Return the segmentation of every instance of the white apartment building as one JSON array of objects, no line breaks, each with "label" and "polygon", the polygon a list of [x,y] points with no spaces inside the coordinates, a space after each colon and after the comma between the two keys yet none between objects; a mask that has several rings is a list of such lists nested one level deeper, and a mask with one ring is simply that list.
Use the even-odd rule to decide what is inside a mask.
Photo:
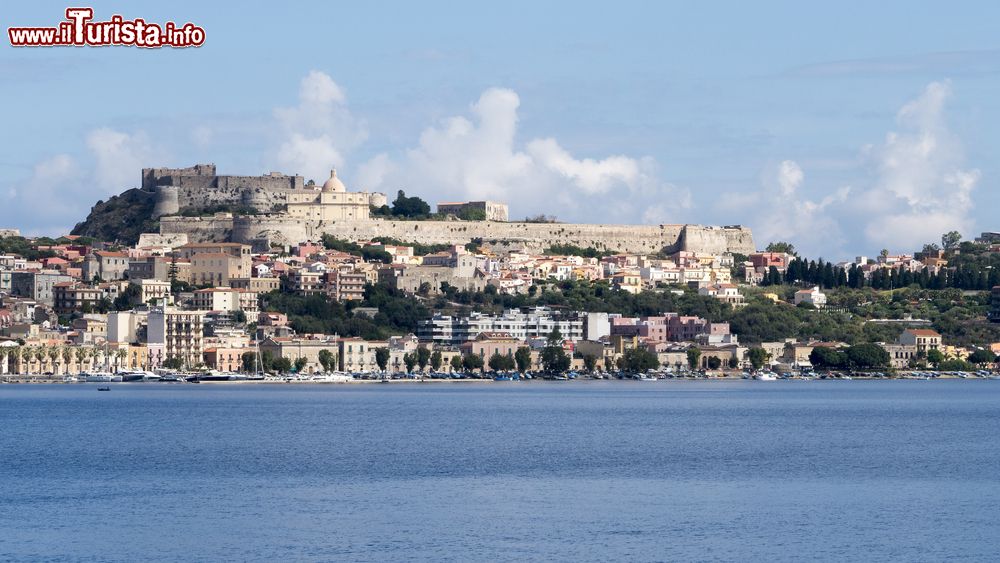
[{"label": "white apartment building", "polygon": [[155,308],[148,313],[147,341],[150,346],[162,346],[164,359],[177,358],[182,360],[187,367],[193,367],[203,363],[203,337],[204,311],[186,311],[169,308]]},{"label": "white apartment building", "polygon": [[509,333],[514,339],[523,340],[534,337],[546,337],[557,327],[565,340],[578,341],[584,338],[584,319],[580,314],[564,315],[558,314],[545,307],[539,307],[526,312],[515,309],[508,310],[498,317],[474,313],[467,317],[458,317],[437,315],[421,323],[418,329],[418,335],[421,340],[447,344],[458,344],[474,340],[481,332],[500,332]]}]

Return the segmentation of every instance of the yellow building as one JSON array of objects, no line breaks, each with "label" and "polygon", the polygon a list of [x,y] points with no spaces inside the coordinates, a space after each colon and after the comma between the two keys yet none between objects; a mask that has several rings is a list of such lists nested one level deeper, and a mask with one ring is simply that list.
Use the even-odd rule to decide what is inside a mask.
[{"label": "yellow building", "polygon": [[311,188],[289,191],[287,197],[287,209],[290,216],[306,220],[328,222],[348,220],[369,219],[369,206],[385,199],[384,195],[365,192],[348,192],[345,185],[337,178],[335,170],[331,170],[331,176],[323,185],[321,191]]}]

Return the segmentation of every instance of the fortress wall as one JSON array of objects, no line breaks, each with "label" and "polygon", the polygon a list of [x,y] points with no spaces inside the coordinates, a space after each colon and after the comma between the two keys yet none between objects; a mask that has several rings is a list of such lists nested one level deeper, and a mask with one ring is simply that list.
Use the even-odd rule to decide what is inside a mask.
[{"label": "fortress wall", "polygon": [[187,179],[190,183],[199,182],[206,186],[213,184],[216,173],[216,168],[214,164],[200,164],[185,168],[142,168],[142,186],[144,190],[150,191],[161,185],[174,185],[183,179]]},{"label": "fortress wall", "polygon": [[316,240],[325,233],[341,239],[359,242],[382,236],[421,244],[464,244],[477,237],[486,241],[513,241],[522,243],[525,248],[539,251],[555,243],[632,253],[651,253],[682,250],[717,253],[736,252],[747,254],[753,251],[752,233],[745,227],[712,227],[693,225],[619,225],[519,223],[445,221],[403,221],[381,220],[323,223],[294,220],[280,214],[231,218],[202,218],[166,217],[161,220],[161,233],[185,233],[194,241],[221,240],[248,243],[264,240],[292,245],[305,240]]},{"label": "fortress wall", "polygon": [[439,221],[409,221],[373,220],[372,221],[316,225],[316,233],[327,233],[339,238],[355,241],[366,240],[380,236],[427,244],[464,244],[477,237],[486,241],[503,240],[524,242],[526,247],[540,250],[554,243],[569,244],[606,250],[616,250],[626,252],[659,252],[662,248],[677,244],[682,225],[614,225]]},{"label": "fortress wall", "polygon": [[243,188],[267,190],[279,190],[302,189],[304,186],[304,178],[300,176],[273,175],[255,176],[227,176],[217,176],[217,187],[220,189],[234,189]]},{"label": "fortress wall", "polygon": [[728,251],[734,253],[749,254],[755,251],[754,243],[751,230],[745,227],[723,227],[692,225],[686,225],[679,243],[679,250],[691,250],[708,253],[717,254]]},{"label": "fortress wall", "polygon": [[186,234],[190,242],[219,242],[231,240],[233,232],[234,220],[232,216],[201,217],[187,217],[173,216],[171,217],[161,217],[160,222],[160,233],[164,235],[171,234]]},{"label": "fortress wall", "polygon": [[261,212],[270,212],[274,205],[285,205],[287,201],[287,190],[273,190],[256,187],[225,187],[221,186],[207,190],[182,188],[179,200],[182,209],[186,207],[203,207],[220,204],[239,204],[251,201],[255,204],[255,208]]}]

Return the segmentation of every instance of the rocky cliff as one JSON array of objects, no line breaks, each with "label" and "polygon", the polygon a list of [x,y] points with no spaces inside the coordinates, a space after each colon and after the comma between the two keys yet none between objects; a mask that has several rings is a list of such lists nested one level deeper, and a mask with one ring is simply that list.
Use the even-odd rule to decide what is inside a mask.
[{"label": "rocky cliff", "polygon": [[153,193],[139,189],[132,188],[105,201],[98,201],[91,209],[85,220],[77,224],[70,234],[87,236],[106,241],[116,241],[126,244],[135,244],[142,232],[156,232],[159,228],[158,222],[152,218],[155,203]]}]

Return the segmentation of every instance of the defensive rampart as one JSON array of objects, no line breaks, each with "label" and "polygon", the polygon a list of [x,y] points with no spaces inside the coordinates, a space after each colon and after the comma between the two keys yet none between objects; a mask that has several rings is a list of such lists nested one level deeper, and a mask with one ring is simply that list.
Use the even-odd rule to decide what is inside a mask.
[{"label": "defensive rampart", "polygon": [[292,245],[305,240],[318,240],[323,233],[349,241],[365,241],[377,237],[387,237],[421,244],[464,244],[476,238],[486,241],[515,241],[526,247],[540,250],[555,244],[566,244],[632,253],[650,253],[683,250],[711,253],[730,252],[748,254],[755,250],[751,231],[748,227],[738,226],[719,227],[695,225],[624,225],[549,223],[513,223],[478,221],[403,221],[374,219],[370,220],[329,223],[297,221],[282,215],[220,216],[206,218],[176,217],[161,217],[161,233],[185,233],[193,241],[223,240],[253,244],[258,247],[265,247],[271,244]]}]

